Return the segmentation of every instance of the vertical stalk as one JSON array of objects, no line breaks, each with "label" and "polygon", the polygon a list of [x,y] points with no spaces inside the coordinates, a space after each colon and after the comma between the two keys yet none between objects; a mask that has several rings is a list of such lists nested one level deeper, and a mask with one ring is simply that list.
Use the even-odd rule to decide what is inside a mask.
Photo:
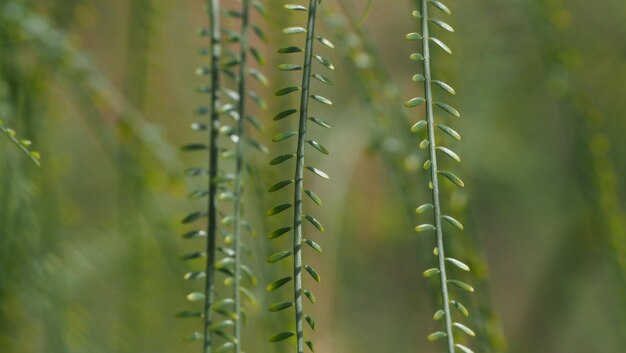
[{"label": "vertical stalk", "polygon": [[211,38],[210,46],[211,66],[210,122],[209,161],[209,169],[207,243],[206,249],[207,259],[205,271],[206,271],[204,314],[204,353],[212,353],[212,336],[210,330],[210,326],[213,320],[211,310],[214,299],[215,267],[217,221],[217,209],[216,198],[217,194],[218,158],[218,135],[220,126],[218,109],[219,103],[221,46],[219,13],[219,0],[208,0],[207,6],[209,19],[209,26]]},{"label": "vertical stalk", "polygon": [[448,291],[442,227],[439,191],[437,159],[436,152],[435,129],[432,98],[430,60],[429,41],[428,14],[428,0],[421,0],[421,17],[423,54],[424,78],[425,76],[424,85],[426,100],[426,111],[428,126],[429,154],[431,163],[430,172],[431,170],[432,191],[434,211],[434,222],[436,229],[438,256],[443,307],[445,315],[445,331],[447,335],[447,343],[449,353],[454,353],[454,341]]},{"label": "vertical stalk", "polygon": [[302,255],[301,251],[302,239],[302,200],[303,186],[304,154],[306,135],[308,108],[309,94],[313,49],[313,43],[315,28],[315,22],[317,7],[317,0],[310,0],[308,17],[302,81],[301,93],[299,122],[295,177],[294,208],[294,222],[293,226],[294,232],[293,255],[294,253],[294,295],[296,327],[297,349],[297,353],[304,353],[303,323],[302,286]]},{"label": "vertical stalk", "polygon": [[235,313],[238,317],[235,321],[234,333],[236,339],[234,348],[235,353],[241,353],[241,319],[239,317],[241,311],[241,295],[240,291],[242,254],[241,247],[241,206],[243,194],[242,185],[243,153],[243,140],[245,135],[244,126],[246,118],[246,112],[245,108],[246,94],[247,57],[249,48],[249,38],[248,33],[250,0],[243,0],[242,9],[240,46],[240,56],[238,84],[238,93],[239,97],[238,106],[238,118],[237,127],[238,138],[236,142],[235,197],[234,215],[235,219],[234,228],[234,239],[233,246],[235,251],[234,290],[233,296],[235,303]]}]

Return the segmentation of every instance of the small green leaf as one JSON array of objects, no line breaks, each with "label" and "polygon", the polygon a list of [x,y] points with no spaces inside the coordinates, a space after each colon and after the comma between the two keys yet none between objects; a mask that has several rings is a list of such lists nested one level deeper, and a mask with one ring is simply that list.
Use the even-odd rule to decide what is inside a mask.
[{"label": "small green leaf", "polygon": [[423,38],[421,34],[416,32],[411,32],[413,33],[409,33],[404,37],[408,40],[414,41],[421,40]]},{"label": "small green leaf", "polygon": [[278,64],[278,69],[282,71],[297,71],[302,70],[302,66],[294,64],[280,64],[279,66]]},{"label": "small green leaf", "polygon": [[276,90],[275,96],[284,96],[290,93],[300,90],[301,89],[297,86],[290,86],[278,90],[277,92]]},{"label": "small green leaf", "polygon": [[416,132],[420,130],[426,126],[428,124],[426,120],[420,120],[411,127],[411,131],[414,132]]},{"label": "small green leaf", "polygon": [[459,221],[452,217],[447,215],[443,215],[442,218],[455,227],[460,230],[464,230],[464,228],[463,224]]},{"label": "small green leaf", "polygon": [[309,340],[307,340],[306,339],[305,344],[311,351],[312,352],[314,353],[315,351],[313,342]]},{"label": "small green leaf", "polygon": [[422,18],[421,17],[421,13],[417,10],[414,10],[412,13],[412,16],[418,19]]},{"label": "small green leaf", "polygon": [[455,344],[455,346],[463,351],[463,353],[474,353],[474,351],[473,351],[469,348],[463,345],[459,344]]},{"label": "small green leaf", "polygon": [[455,300],[451,300],[450,303],[462,314],[466,317],[469,317],[469,312],[465,306],[459,302]]},{"label": "small green leaf", "polygon": [[310,171],[319,176],[325,179],[330,179],[330,177],[324,172],[314,167],[310,166],[306,166],[305,168]]},{"label": "small green leaf", "polygon": [[197,251],[195,252],[187,253],[179,256],[178,258],[181,260],[185,261],[192,260],[205,257],[207,255],[203,252]]},{"label": "small green leaf", "polygon": [[295,335],[295,333],[290,331],[286,331],[288,332],[282,332],[271,337],[269,339],[270,342],[279,342],[287,339]]},{"label": "small green leaf", "polygon": [[434,320],[438,320],[442,319],[445,315],[445,314],[444,310],[443,310],[439,309],[441,310],[436,311],[433,317]]},{"label": "small green leaf", "polygon": [[205,298],[205,294],[200,292],[193,292],[187,295],[187,300],[192,302],[203,301]]},{"label": "small green leaf", "polygon": [[322,96],[318,95],[311,95],[311,98],[320,103],[327,105],[333,105],[333,102],[330,100]]},{"label": "small green leaf", "polygon": [[282,302],[273,304],[268,307],[270,308],[268,308],[270,312],[278,312],[290,308],[294,305],[293,302],[289,301],[285,301],[287,302]]},{"label": "small green leaf", "polygon": [[203,218],[207,216],[208,214],[205,212],[194,212],[196,213],[192,213],[183,218],[184,219],[180,222],[183,224],[188,224],[194,222]]},{"label": "small green leaf", "polygon": [[293,183],[293,180],[283,180],[271,186],[268,190],[270,192],[274,192],[279,190]]},{"label": "small green leaf", "polygon": [[278,156],[270,161],[269,164],[272,166],[277,165],[293,158],[294,156],[295,158],[295,154],[284,154],[286,155],[282,155]]},{"label": "small green leaf", "polygon": [[209,326],[209,329],[212,331],[220,331],[234,326],[234,321],[232,320],[222,320],[224,321],[217,322]]},{"label": "small green leaf", "polygon": [[420,74],[417,74],[413,76],[412,80],[415,82],[421,82],[425,81],[425,77],[424,76]]},{"label": "small green leaf", "polygon": [[270,263],[275,263],[292,255],[293,254],[289,251],[281,251],[269,256],[267,260]]},{"label": "small green leaf", "polygon": [[286,27],[288,28],[284,28],[282,32],[285,34],[293,34],[306,33],[306,31],[304,28],[300,27]]},{"label": "small green leaf", "polygon": [[475,332],[468,327],[460,323],[456,322],[452,324],[454,325],[453,326],[462,331],[468,335],[474,337],[476,336]]},{"label": "small green leaf", "polygon": [[302,11],[307,12],[308,10],[305,6],[293,4],[286,4],[285,3],[284,8],[288,10],[298,11]]},{"label": "small green leaf", "polygon": [[437,268],[429,268],[423,272],[423,276],[427,278],[440,274],[440,270]]},{"label": "small green leaf", "polygon": [[316,323],[313,318],[312,318],[308,315],[304,315],[304,318],[305,320],[309,325],[312,330],[315,330],[316,324]]},{"label": "small green leaf", "polygon": [[450,48],[442,41],[437,38],[433,37],[428,38],[448,54],[452,54],[452,52]]},{"label": "small green leaf", "polygon": [[432,82],[434,83],[442,89],[451,94],[451,95],[455,95],[456,93],[454,89],[451,86],[444,82],[439,80],[433,80]]},{"label": "small green leaf", "polygon": [[188,272],[184,275],[184,279],[187,280],[193,280],[207,277],[204,271],[190,271],[192,272]]},{"label": "small green leaf", "polygon": [[423,97],[415,97],[417,98],[413,98],[405,102],[405,107],[410,108],[412,108],[422,104],[426,101]]},{"label": "small green leaf", "polygon": [[430,0],[430,4],[431,3],[437,8],[443,12],[449,15],[451,14],[451,12],[449,8],[441,2],[437,0]]},{"label": "small green leaf", "polygon": [[285,47],[278,49],[278,53],[285,54],[292,53],[296,53],[303,52],[303,49],[300,48],[295,46],[288,46],[290,47]]},{"label": "small green leaf", "polygon": [[274,207],[269,210],[268,210],[267,214],[268,216],[272,216],[280,213],[292,207],[293,206],[289,203],[285,203]]},{"label": "small green leaf", "polygon": [[445,103],[439,102],[435,102],[434,104],[450,114],[458,118],[460,118],[460,114],[456,109],[449,105]]},{"label": "small green leaf", "polygon": [[324,252],[323,251],[320,245],[314,241],[309,239],[306,239],[303,241],[313,249],[319,252],[320,253]]},{"label": "small green leaf", "polygon": [[207,233],[203,230],[192,230],[194,231],[190,231],[182,235],[183,238],[188,239],[198,238],[207,236]]},{"label": "small green leaf", "polygon": [[304,218],[308,220],[311,224],[321,232],[324,232],[324,228],[320,222],[315,218],[314,217],[309,215],[305,215]]},{"label": "small green leaf", "polygon": [[436,149],[439,150],[457,162],[459,162],[460,164],[461,160],[460,157],[453,151],[445,147],[439,146],[437,146]]},{"label": "small green leaf", "polygon": [[416,213],[418,214],[422,214],[433,209],[434,207],[432,204],[428,203],[420,206],[416,209]]},{"label": "small green leaf", "polygon": [[283,227],[276,230],[272,232],[268,235],[268,239],[273,240],[271,239],[275,239],[283,235],[288,232],[293,228],[289,226],[290,227]]},{"label": "small green leaf", "polygon": [[441,20],[435,18],[431,18],[430,21],[434,23],[441,28],[449,32],[454,32],[454,30],[452,26],[451,26],[447,23]]},{"label": "small green leaf", "polygon": [[430,341],[434,341],[447,337],[447,334],[445,332],[439,331],[429,335],[427,338]]},{"label": "small green leaf", "polygon": [[322,145],[316,141],[312,140],[308,140],[307,143],[316,149],[320,152],[327,155],[329,154],[329,151]]},{"label": "small green leaf", "polygon": [[470,271],[470,267],[464,263],[459,260],[453,258],[447,257],[444,259],[458,268],[464,271]]},{"label": "small green leaf", "polygon": [[285,118],[299,111],[296,109],[288,109],[277,114],[273,119],[275,121],[277,121]]},{"label": "small green leaf", "polygon": [[306,270],[315,281],[319,283],[321,280],[320,276],[319,275],[315,269],[308,265],[304,265],[305,270]]},{"label": "small green leaf", "polygon": [[464,184],[462,180],[457,176],[451,172],[449,171],[444,170],[440,170],[437,172],[441,174],[445,177],[450,181],[460,187],[464,187]]},{"label": "small green leaf", "polygon": [[436,229],[436,227],[434,225],[430,224],[422,224],[415,227],[415,231],[419,233],[422,232],[431,231],[435,231]]},{"label": "small green leaf", "polygon": [[319,74],[312,74],[312,77],[325,84],[333,86],[333,82],[331,80],[324,76]]},{"label": "small green leaf", "polygon": [[336,48],[335,47],[333,43],[329,40],[323,37],[319,36],[316,37],[316,38],[319,42],[332,49]]},{"label": "small green leaf", "polygon": [[285,131],[287,132],[282,132],[275,135],[272,139],[273,142],[281,142],[289,138],[298,134],[296,131]]},{"label": "small green leaf", "polygon": [[445,125],[437,125],[438,128],[450,136],[458,141],[462,140],[460,134],[453,129]]},{"label": "small green leaf", "polygon": [[423,55],[420,53],[414,53],[410,55],[410,59],[416,61],[423,61],[424,59]]},{"label": "small green leaf", "polygon": [[318,125],[328,129],[332,128],[331,127],[327,122],[319,118],[315,117],[310,117],[309,120],[310,120]]},{"label": "small green leaf", "polygon": [[184,340],[190,342],[203,340],[204,336],[202,333],[198,332],[193,332],[185,337]]},{"label": "small green leaf", "polygon": [[322,201],[321,200],[313,191],[309,190],[305,190],[304,193],[314,202],[318,205],[320,206],[322,205]]},{"label": "small green leaf", "polygon": [[270,292],[275,290],[281,287],[287,283],[291,281],[292,277],[288,276],[277,280],[269,284],[266,288],[267,291]]},{"label": "small green leaf", "polygon": [[224,353],[233,349],[234,348],[234,344],[231,342],[225,342],[225,343],[218,347],[214,350],[214,353]]},{"label": "small green leaf", "polygon": [[474,288],[472,287],[468,284],[464,282],[458,280],[454,280],[452,279],[447,281],[448,283],[453,285],[459,288],[469,292],[474,292]]},{"label": "small green leaf", "polygon": [[309,300],[312,304],[314,304],[316,303],[316,299],[313,293],[307,290],[304,290],[304,293],[305,295]]},{"label": "small green leaf", "polygon": [[319,55],[314,55],[314,58],[320,63],[324,66],[331,70],[334,70],[335,68],[333,64],[327,59]]}]

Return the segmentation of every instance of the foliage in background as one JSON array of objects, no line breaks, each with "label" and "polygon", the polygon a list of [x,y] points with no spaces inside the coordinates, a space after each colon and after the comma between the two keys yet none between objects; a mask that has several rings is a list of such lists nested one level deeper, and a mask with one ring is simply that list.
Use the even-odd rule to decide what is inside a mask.
[{"label": "foliage in background", "polygon": [[[204,21],[198,3],[173,3],[165,1],[104,2],[92,0],[54,0],[44,4],[31,1],[7,0],[0,5],[0,112],[7,124],[32,140],[46,158],[41,171],[8,144],[0,150],[0,350],[10,352],[99,352],[149,350],[156,353],[187,349],[179,337],[197,329],[197,320],[173,321],[171,307],[182,307],[183,290],[191,289],[191,282],[180,285],[179,272],[196,270],[194,263],[172,261],[176,255],[198,244],[177,241],[171,234],[182,229],[171,221],[186,205],[178,200],[186,187],[177,178],[181,165],[178,155],[167,141],[189,140],[180,122],[196,99],[187,93],[195,59],[190,52],[194,24]],[[470,187],[450,192],[441,202],[464,223],[465,235],[449,240],[445,247],[471,267],[476,294],[465,297],[476,334],[476,352],[501,352],[487,318],[494,309],[501,312],[512,352],[562,352],[619,351],[624,326],[621,293],[624,193],[618,182],[626,169],[622,131],[624,54],[614,44],[626,34],[619,22],[624,3],[612,0],[603,3],[604,17],[589,16],[591,5],[562,0],[512,4],[488,0],[482,4],[455,2],[460,38],[440,37],[456,49],[457,61],[438,57],[434,72],[465,93],[456,98],[468,119],[457,121],[465,142],[457,148],[464,158],[462,173]],[[322,1],[320,26],[337,45],[337,56],[331,55],[341,74],[334,78],[333,134],[323,143],[336,154],[318,165],[339,178],[315,188],[328,197],[318,214],[335,236],[324,239],[324,259],[308,258],[326,276],[316,288],[319,303],[311,309],[320,323],[315,337],[318,351],[435,351],[435,347],[415,343],[413,333],[432,329],[425,316],[432,288],[408,275],[431,258],[423,253],[425,239],[407,236],[408,223],[414,222],[413,201],[426,197],[424,162],[407,128],[408,115],[402,111],[400,97],[415,87],[404,84],[409,65],[402,65],[406,47],[397,38],[412,25],[405,17],[410,2]],[[264,166],[267,158],[254,156],[246,170],[246,219],[263,226],[267,221],[257,215],[277,195],[258,192],[277,173]],[[266,331],[285,327],[292,319],[270,314],[260,305],[247,307],[249,325],[243,328],[246,347],[269,347]],[[257,258],[273,252],[274,244],[250,237],[251,263],[263,283],[285,270],[280,266],[263,266]],[[272,64],[286,56],[276,55],[273,46],[286,41],[268,32],[269,45],[257,48]],[[274,22],[291,22],[273,1],[266,16]],[[488,287],[483,281],[486,271],[479,238],[483,238],[492,270]],[[141,177],[137,189],[121,179],[132,172]],[[280,124],[272,124],[257,137],[274,136]],[[138,206],[121,201],[118,194],[142,201]],[[353,17],[354,21],[338,22],[337,10]],[[268,300],[262,288],[251,288],[263,303]],[[236,30],[221,33],[236,46]],[[260,112],[255,116],[262,123],[274,117]],[[226,83],[236,85],[235,65]],[[271,349],[290,352],[290,345],[280,344]],[[269,77],[280,89],[282,76]],[[120,165],[119,156],[135,155]],[[185,163],[205,160],[184,156]],[[494,292],[493,308],[485,297]],[[149,2],[150,12],[137,10]],[[127,125],[122,140],[118,127]],[[219,294],[230,297],[232,287]],[[274,99],[267,104],[278,112]],[[398,316],[407,324],[396,325]]]}]

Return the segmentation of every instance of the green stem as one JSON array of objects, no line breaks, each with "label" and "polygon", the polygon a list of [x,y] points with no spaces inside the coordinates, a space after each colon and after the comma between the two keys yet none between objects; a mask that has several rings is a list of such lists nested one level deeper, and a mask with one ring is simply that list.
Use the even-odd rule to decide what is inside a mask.
[{"label": "green stem", "polygon": [[[240,56],[238,84],[238,93],[239,97],[238,106],[238,121],[236,149],[235,192],[235,198],[234,215],[235,219],[234,228],[234,240],[233,245],[235,252],[234,291],[235,313],[240,316],[241,308],[241,295],[240,291],[242,254],[241,247],[241,206],[243,194],[242,185],[243,153],[243,140],[245,136],[245,132],[244,125],[246,117],[245,103],[246,94],[247,56],[249,48],[249,38],[248,33],[250,0],[243,0],[242,9],[240,46]],[[241,321],[239,317],[235,321],[234,334],[236,339],[234,352],[241,353]]]},{"label": "green stem", "polygon": [[421,0],[421,17],[423,54],[424,78],[424,86],[426,98],[426,110],[428,126],[428,145],[431,164],[430,168],[431,174],[433,203],[434,209],[434,220],[436,231],[441,288],[443,310],[445,314],[445,331],[447,335],[447,343],[449,353],[454,353],[454,341],[448,291],[443,236],[439,191],[438,174],[435,134],[434,127],[435,127],[433,109],[432,99],[429,40],[428,15],[428,6],[429,0]]},{"label": "green stem", "polygon": [[304,156],[308,111],[309,94],[311,71],[313,52],[313,43],[315,28],[315,22],[318,0],[310,0],[307,24],[307,32],[304,59],[301,93],[297,151],[296,159],[295,180],[294,207],[294,241],[293,245],[294,263],[294,296],[296,327],[297,349],[297,353],[303,353],[304,349],[303,324],[302,285],[302,255],[301,251],[302,239],[302,202],[303,184]]},{"label": "green stem", "polygon": [[211,353],[212,349],[212,335],[210,329],[213,320],[212,316],[211,307],[214,301],[215,267],[216,242],[217,224],[217,209],[216,198],[217,194],[218,158],[218,135],[220,126],[218,109],[219,105],[221,47],[219,12],[219,0],[208,0],[208,5],[209,25],[211,36],[210,50],[211,62],[211,86],[210,109],[211,114],[210,121],[209,161],[208,210],[207,239],[206,252],[207,256],[206,269],[204,315],[205,319],[204,324],[204,353]]}]

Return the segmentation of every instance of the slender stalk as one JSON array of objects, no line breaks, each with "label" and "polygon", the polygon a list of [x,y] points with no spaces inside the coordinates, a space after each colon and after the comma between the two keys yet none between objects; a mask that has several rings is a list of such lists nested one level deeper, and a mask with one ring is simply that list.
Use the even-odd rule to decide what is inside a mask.
[{"label": "slender stalk", "polygon": [[212,353],[212,335],[210,329],[213,320],[212,316],[211,307],[214,301],[215,267],[217,220],[217,205],[216,201],[217,197],[218,155],[218,135],[220,126],[218,109],[219,105],[220,73],[221,45],[219,13],[219,0],[207,0],[209,21],[209,25],[211,36],[210,50],[211,62],[211,73],[210,116],[209,167],[207,240],[206,249],[207,259],[205,271],[206,271],[204,313],[204,353]]},{"label": "slender stalk", "polygon": [[[243,141],[245,134],[244,124],[246,117],[246,107],[245,103],[246,91],[246,78],[248,67],[247,58],[249,47],[249,38],[248,33],[250,0],[243,0],[242,11],[240,45],[240,56],[238,84],[238,93],[239,97],[238,106],[238,124],[237,132],[235,177],[234,236],[233,246],[235,251],[234,290],[233,296],[235,303],[235,313],[239,316],[241,309],[241,295],[240,291],[242,254],[241,247],[241,206],[243,194],[242,185],[243,153]],[[234,334],[236,339],[234,349],[235,353],[241,353],[241,321],[239,317],[235,321]]]},{"label": "slender stalk", "polygon": [[310,0],[307,24],[307,32],[305,48],[301,93],[297,151],[296,160],[295,176],[294,211],[294,241],[293,245],[294,263],[294,297],[295,309],[297,348],[297,353],[303,353],[304,349],[303,324],[302,285],[302,255],[301,251],[302,239],[302,203],[303,185],[304,155],[307,127],[308,107],[310,82],[313,51],[313,43],[315,28],[315,22],[318,0]]},{"label": "slender stalk", "polygon": [[442,216],[440,204],[437,160],[435,134],[434,130],[435,126],[433,110],[432,95],[430,62],[429,39],[428,16],[428,0],[421,0],[421,17],[423,54],[424,78],[424,86],[426,98],[426,111],[428,126],[429,153],[431,164],[430,168],[431,174],[433,206],[434,206],[434,224],[436,228],[437,245],[443,308],[445,315],[445,331],[447,335],[447,343],[449,353],[454,353],[454,341],[448,291],[444,249],[442,224],[441,220]]}]

